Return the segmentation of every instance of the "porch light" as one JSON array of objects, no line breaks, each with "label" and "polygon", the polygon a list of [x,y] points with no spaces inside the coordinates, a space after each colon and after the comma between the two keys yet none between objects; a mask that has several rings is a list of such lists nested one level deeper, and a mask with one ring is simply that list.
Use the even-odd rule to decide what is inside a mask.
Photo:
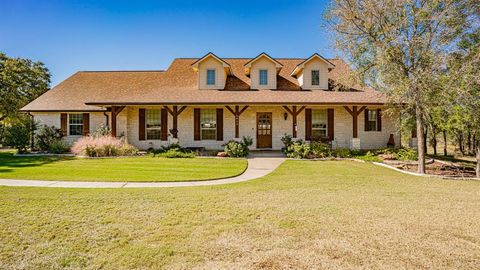
[{"label": "porch light", "polygon": [[284,120],[287,120],[288,117],[288,113],[286,111],[284,114]]}]

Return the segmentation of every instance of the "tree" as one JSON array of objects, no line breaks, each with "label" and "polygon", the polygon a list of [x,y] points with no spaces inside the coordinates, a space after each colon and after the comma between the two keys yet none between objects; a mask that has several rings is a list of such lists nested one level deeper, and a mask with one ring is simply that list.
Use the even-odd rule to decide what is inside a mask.
[{"label": "tree", "polygon": [[477,28],[465,32],[457,45],[457,50],[451,53],[448,62],[448,72],[446,76],[448,81],[447,88],[454,100],[454,105],[462,110],[464,116],[458,121],[470,127],[474,132],[473,137],[475,138],[473,143],[476,147],[476,157],[477,161],[476,170],[476,176],[480,178],[480,17],[480,4],[477,4],[474,8],[475,13],[470,19]]},{"label": "tree", "polygon": [[18,153],[26,153],[28,148],[31,143],[31,130],[35,129],[34,124],[28,117],[21,117],[17,119],[6,128],[4,141],[5,145],[12,147],[17,149]]},{"label": "tree", "polygon": [[326,19],[334,33],[336,46],[354,66],[355,70],[354,75],[362,81],[386,93],[391,103],[400,104],[405,104],[405,110],[415,112],[418,145],[419,161],[418,172],[425,173],[425,145],[424,136],[425,118],[428,113],[428,109],[435,105],[431,100],[438,88],[432,86],[437,85],[447,52],[465,27],[469,4],[468,0],[334,0],[327,12]]},{"label": "tree", "polygon": [[18,118],[19,109],[27,104],[48,90],[50,82],[50,73],[43,63],[21,58],[10,58],[5,54],[0,52],[0,125],[3,126],[4,122],[7,118]]}]

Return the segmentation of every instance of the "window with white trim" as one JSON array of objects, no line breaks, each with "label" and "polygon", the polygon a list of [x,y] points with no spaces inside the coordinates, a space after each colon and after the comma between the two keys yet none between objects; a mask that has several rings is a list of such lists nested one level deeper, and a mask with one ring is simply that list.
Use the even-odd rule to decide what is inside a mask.
[{"label": "window with white trim", "polygon": [[207,69],[207,85],[215,85],[216,78],[215,69]]},{"label": "window with white trim", "polygon": [[216,131],[217,127],[216,118],[216,109],[201,109],[200,112],[200,122],[201,136],[201,140],[216,140]]},{"label": "window with white trim", "polygon": [[312,110],[312,140],[319,140],[327,137],[327,110],[325,109],[314,109],[316,110]]},{"label": "window with white trim", "polygon": [[68,115],[69,123],[69,135],[72,136],[76,136],[83,135],[83,114],[70,114]]},{"label": "window with white trim", "polygon": [[377,123],[378,116],[377,115],[377,110],[368,110],[368,119],[367,124],[368,126],[366,130],[369,131],[377,131],[378,126]]},{"label": "window with white trim", "polygon": [[319,86],[320,83],[319,78],[320,74],[319,70],[311,70],[311,85],[314,86]]},{"label": "window with white trim", "polygon": [[259,85],[267,85],[268,83],[268,70],[264,69],[260,69],[259,72]]},{"label": "window with white trim", "polygon": [[146,139],[149,140],[160,140],[161,138],[161,118],[160,109],[146,109],[145,112],[145,121]]}]

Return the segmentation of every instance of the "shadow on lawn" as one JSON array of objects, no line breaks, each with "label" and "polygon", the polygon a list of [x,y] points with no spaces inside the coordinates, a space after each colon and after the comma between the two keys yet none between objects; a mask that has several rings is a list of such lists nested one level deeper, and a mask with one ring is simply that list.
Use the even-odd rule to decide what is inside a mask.
[{"label": "shadow on lawn", "polygon": [[442,155],[428,155],[428,157],[435,159],[444,161],[451,162],[464,165],[464,166],[473,167],[476,165],[476,161],[469,160],[457,158],[451,155],[444,156]]},{"label": "shadow on lawn", "polygon": [[40,166],[53,163],[58,162],[75,159],[75,157],[61,156],[16,156],[11,152],[0,152],[0,173],[11,172],[14,168],[33,167]]}]

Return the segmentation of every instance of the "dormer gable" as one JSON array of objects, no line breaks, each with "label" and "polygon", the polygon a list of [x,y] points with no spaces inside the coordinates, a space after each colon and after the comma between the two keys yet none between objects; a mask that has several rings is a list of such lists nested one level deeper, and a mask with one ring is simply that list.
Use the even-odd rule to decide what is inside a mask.
[{"label": "dormer gable", "polygon": [[302,89],[316,89],[327,90],[328,88],[329,71],[335,68],[335,65],[320,55],[316,53],[311,56],[300,63],[295,67],[290,76],[297,78],[299,84]]},{"label": "dormer gable", "polygon": [[231,74],[231,66],[226,62],[214,54],[210,52],[204,56],[194,62],[191,66],[194,71],[198,73],[198,89],[224,89],[225,87],[227,76]]},{"label": "dormer gable", "polygon": [[281,69],[282,69],[283,65],[279,62],[265,53],[261,53],[256,57],[250,60],[244,65],[245,75],[249,77],[251,82],[249,86],[253,89],[277,89],[277,76]]}]

